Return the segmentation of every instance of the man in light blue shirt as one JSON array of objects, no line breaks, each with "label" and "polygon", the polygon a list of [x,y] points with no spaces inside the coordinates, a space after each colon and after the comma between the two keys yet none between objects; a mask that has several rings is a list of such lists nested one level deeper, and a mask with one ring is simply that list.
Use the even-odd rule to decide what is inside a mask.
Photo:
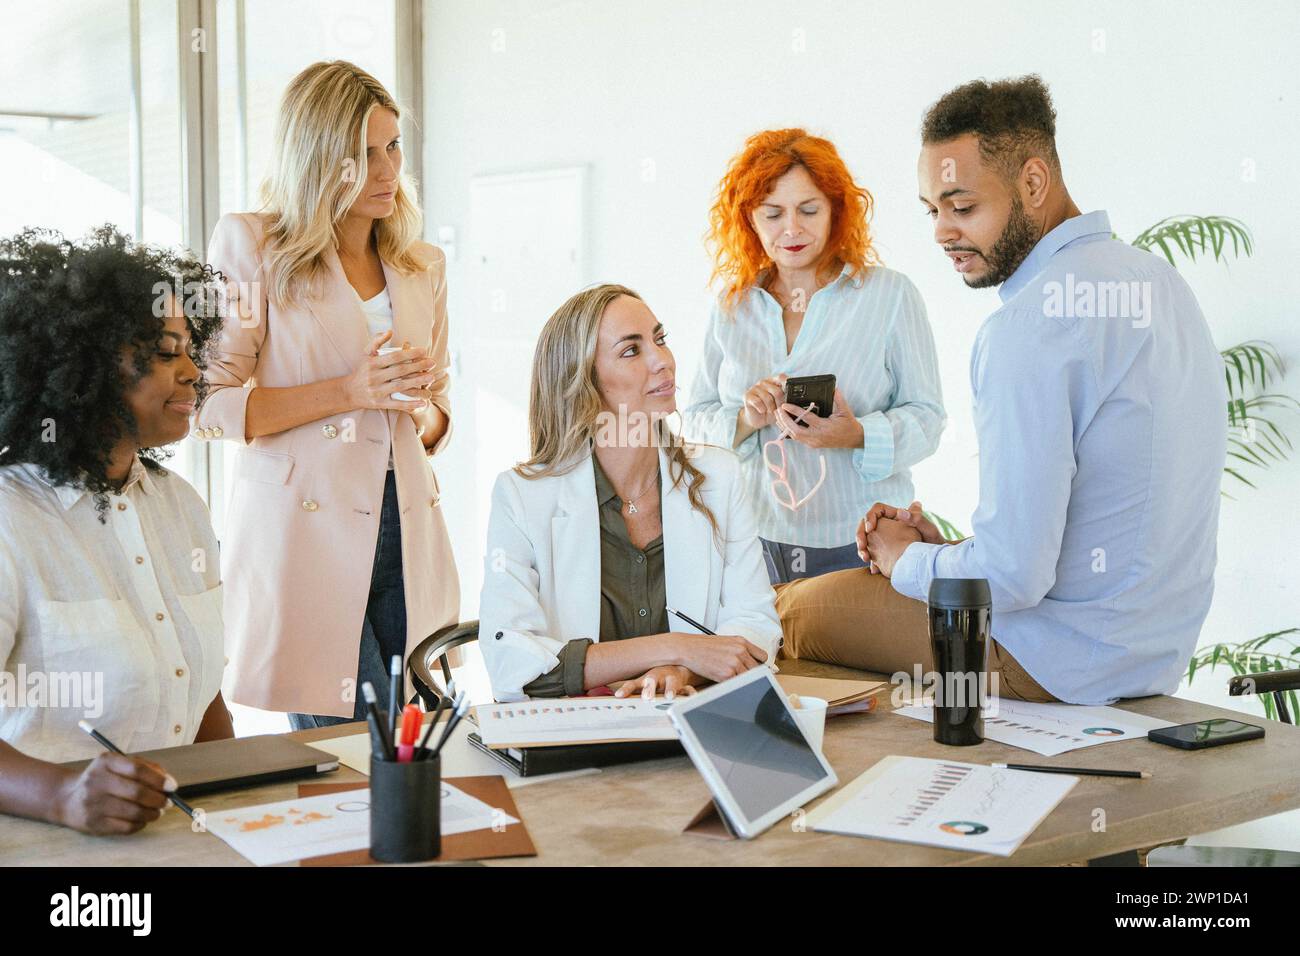
[{"label": "man in light blue shirt", "polygon": [[926,116],[919,167],[920,197],[935,222],[935,238],[970,288],[998,286],[1003,305],[985,321],[977,336],[970,367],[980,464],[980,498],[970,539],[947,544],[916,506],[906,511],[878,505],[859,528],[859,548],[902,594],[924,602],[933,578],[987,578],[992,592],[992,635],[1041,686],[1064,702],[1095,703],[1173,691],[1194,649],[1212,598],[1221,475],[1226,453],[1226,394],[1221,359],[1191,289],[1166,261],[1114,239],[1106,212],[1080,213],[1065,188],[1054,144],[1055,116],[1046,87],[1033,78],[965,84],[941,98]]}]

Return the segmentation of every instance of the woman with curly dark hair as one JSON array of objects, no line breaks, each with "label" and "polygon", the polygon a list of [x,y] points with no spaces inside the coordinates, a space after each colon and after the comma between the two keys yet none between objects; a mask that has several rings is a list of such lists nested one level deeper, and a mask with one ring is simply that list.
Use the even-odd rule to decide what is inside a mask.
[{"label": "woman with curly dark hair", "polygon": [[[206,507],[194,488],[162,465],[166,446],[184,437],[201,391],[205,351],[221,324],[219,287],[209,270],[192,258],[136,244],[106,225],[79,243],[35,229],[0,242],[0,812],[32,817],[92,833],[132,833],[158,817],[175,782],[155,763],[105,752],[77,726],[84,718],[125,751],[140,751],[234,736],[220,690],[224,661],[218,550]],[[59,762],[87,758],[85,770],[65,768]]]}]

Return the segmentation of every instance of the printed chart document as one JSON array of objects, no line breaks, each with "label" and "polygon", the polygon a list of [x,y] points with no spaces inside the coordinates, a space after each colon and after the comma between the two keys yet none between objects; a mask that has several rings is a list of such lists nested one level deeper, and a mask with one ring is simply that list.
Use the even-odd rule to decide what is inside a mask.
[{"label": "printed chart document", "polygon": [[[1171,722],[1106,706],[1088,706],[1054,703],[1036,703],[1000,698],[984,710],[984,738],[1052,757],[1073,750],[1121,740],[1145,739],[1148,730],[1172,726]],[[911,705],[896,709],[893,713],[933,723],[933,706]]]},{"label": "printed chart document", "polygon": [[[370,791],[365,789],[303,798],[208,814],[206,828],[255,865],[263,866],[289,862],[311,857],[366,848],[369,844]],[[518,819],[475,798],[448,783],[442,783],[441,834],[447,835],[518,823]]]},{"label": "printed chart document", "polygon": [[875,838],[1006,856],[1010,856],[1080,779],[1075,776],[997,769],[983,765],[923,758],[887,756],[809,814],[806,823],[817,831]]},{"label": "printed chart document", "polygon": [[609,697],[540,699],[508,704],[493,703],[476,706],[474,712],[479,734],[485,745],[494,749],[581,744],[676,739],[677,734],[666,712],[673,704],[659,697],[650,701]]}]

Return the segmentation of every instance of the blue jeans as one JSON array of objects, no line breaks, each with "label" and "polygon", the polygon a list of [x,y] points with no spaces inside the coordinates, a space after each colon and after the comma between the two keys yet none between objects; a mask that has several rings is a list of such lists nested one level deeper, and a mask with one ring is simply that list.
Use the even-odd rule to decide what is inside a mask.
[{"label": "blue jeans", "polygon": [[788,582],[801,578],[817,576],[835,571],[866,566],[857,553],[856,543],[836,548],[815,548],[774,542],[760,538],[770,581],[774,585]]},{"label": "blue jeans", "polygon": [[393,470],[389,470],[387,474],[369,592],[360,645],[354,713],[351,717],[289,713],[289,722],[294,731],[365,719],[365,702],[361,692],[361,683],[369,681],[374,687],[382,709],[387,709],[390,690],[390,661],[393,656],[400,655],[405,665],[406,621],[399,506]]}]

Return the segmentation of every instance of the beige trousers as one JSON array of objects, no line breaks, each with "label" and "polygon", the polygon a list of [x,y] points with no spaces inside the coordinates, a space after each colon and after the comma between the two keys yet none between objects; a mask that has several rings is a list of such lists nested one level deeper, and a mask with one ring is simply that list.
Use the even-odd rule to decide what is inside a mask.
[{"label": "beige trousers", "polygon": [[[929,636],[926,604],[896,593],[888,579],[863,567],[835,572],[776,585],[776,606],[785,632],[781,657],[816,661],[887,674],[904,672],[910,675],[918,663],[923,671],[934,670],[934,658]],[[990,692],[1002,697],[1037,702],[1053,702],[1058,700],[1038,684],[1004,648],[990,640],[987,650],[987,667],[990,677]]]}]

